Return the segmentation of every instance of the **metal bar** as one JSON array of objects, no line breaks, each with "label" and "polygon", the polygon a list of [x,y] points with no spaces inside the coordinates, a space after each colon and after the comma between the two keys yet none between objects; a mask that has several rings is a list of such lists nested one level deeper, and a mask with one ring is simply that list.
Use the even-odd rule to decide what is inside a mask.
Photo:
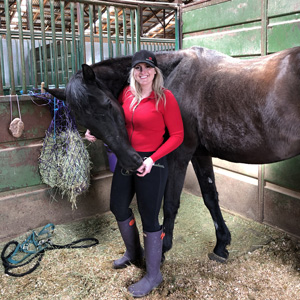
[{"label": "metal bar", "polygon": [[135,10],[135,21],[136,37],[136,51],[139,51],[140,49],[140,25],[139,27],[140,23],[140,8],[139,8]]},{"label": "metal bar", "polygon": [[[60,68],[58,68],[58,85],[61,83],[65,84],[64,77],[64,62],[63,64],[64,58],[62,54],[62,49],[63,47],[61,39],[59,42],[58,40],[58,66],[60,66]],[[59,71],[60,69],[61,71],[60,73]]]},{"label": "metal bar", "polygon": [[[3,86],[2,75],[2,66],[3,68],[2,63],[2,59],[0,59],[0,96],[3,96],[4,94]],[[2,42],[2,36],[1,38],[1,44]]]},{"label": "metal bar", "polygon": [[81,59],[80,57],[81,53],[80,55],[80,48],[79,50],[80,44],[80,40],[76,40],[75,42],[76,44],[77,58],[78,56],[77,65],[77,70],[81,69],[80,68]]},{"label": "metal bar", "polygon": [[267,54],[267,37],[268,31],[267,33],[268,19],[268,12],[267,14],[268,6],[268,0],[262,0],[261,3],[261,54],[262,56]]},{"label": "metal bar", "polygon": [[[125,6],[134,5],[147,6],[147,7],[151,6],[161,8],[175,8],[179,6],[179,4],[178,3],[160,2],[148,1],[122,0],[112,0],[108,2],[110,2],[117,6],[124,5],[122,6],[127,5]],[[104,1],[99,1],[100,3]],[[82,1],[84,0],[80,0],[78,1]]]},{"label": "metal bar", "polygon": [[109,58],[113,57],[112,56],[113,51],[112,47],[111,38],[111,34],[110,29],[111,31],[110,22],[110,6],[108,6],[106,7],[107,13],[107,38],[108,48]]},{"label": "metal bar", "polygon": [[37,78],[37,69],[36,56],[35,45],[34,28],[33,21],[32,4],[32,0],[28,0],[28,7],[29,23],[30,31],[31,49],[32,68],[33,70],[33,84],[36,89],[38,85],[37,83],[38,79]]},{"label": "metal bar", "polygon": [[[165,42],[163,41],[170,42],[174,42],[175,44],[175,39],[155,38],[144,37],[140,37],[141,41],[154,40],[152,41]],[[23,35],[24,39],[30,39],[30,36],[29,31],[27,31],[23,30]],[[34,35],[36,39],[41,39],[41,32],[39,31],[35,31]],[[46,40],[52,41],[52,33],[46,33],[45,32]],[[13,38],[18,38],[18,36],[17,31],[11,30],[12,39]],[[56,38],[57,40],[61,40],[62,38],[62,36],[60,32],[56,32]],[[66,33],[66,40],[72,40],[72,34],[70,33]],[[0,35],[6,35],[6,30],[0,29]],[[79,38],[79,35],[76,35],[76,32],[74,37]],[[118,37],[123,41],[123,36]],[[113,40],[116,38],[112,36],[111,39]]]},{"label": "metal bar", "polygon": [[6,38],[8,55],[9,73],[10,78],[10,82],[11,94],[15,94],[16,93],[15,88],[14,74],[13,65],[12,45],[11,40],[10,23],[9,4],[9,0],[4,0],[5,6],[6,27]]},{"label": "metal bar", "polygon": [[135,49],[134,34],[134,11],[132,10],[130,10],[130,17],[131,33],[131,45],[132,51],[131,51],[133,55],[135,53]]},{"label": "metal bar", "polygon": [[[27,61],[28,68],[28,72],[29,76],[28,80],[30,85],[32,85],[33,80],[32,71],[33,71],[32,68],[32,64],[31,57],[32,56],[28,55],[28,63]],[[26,40],[27,49],[27,53],[30,53],[30,41],[28,40]]]},{"label": "metal bar", "polygon": [[39,53],[39,57],[40,73],[40,77],[41,81],[45,82],[44,81],[43,65],[42,52],[41,43],[39,40],[39,47],[38,45]]},{"label": "metal bar", "polygon": [[124,8],[123,11],[123,32],[124,48],[124,55],[127,55],[127,31],[126,16],[126,12]]},{"label": "metal bar", "polygon": [[100,60],[101,62],[104,58],[103,51],[103,39],[102,22],[102,6],[98,6],[98,16],[99,32],[99,46]]},{"label": "metal bar", "polygon": [[176,9],[175,14],[175,50],[179,50],[180,48],[180,42],[179,44],[180,36],[180,28],[179,21],[180,23],[179,17],[179,15]]},{"label": "metal bar", "polygon": [[1,65],[2,81],[4,87],[6,85],[5,80],[5,76],[4,61],[3,47],[3,43],[2,34],[0,37],[0,49]]},{"label": "metal bar", "polygon": [[96,63],[95,62],[95,58],[94,41],[94,31],[93,14],[93,5],[89,5],[89,15],[90,31],[90,38],[91,48],[91,52],[92,64]]},{"label": "metal bar", "polygon": [[116,55],[114,56],[118,57],[120,54],[120,46],[119,31],[118,16],[118,12],[117,7],[114,7],[115,13],[115,50],[116,48],[115,53]]},{"label": "metal bar", "polygon": [[[40,18],[41,24],[42,42],[43,60],[44,71],[44,75],[45,75],[43,80],[45,84],[45,87],[48,87],[48,75],[47,56],[47,49],[46,44],[45,29],[44,10],[44,4],[43,0],[40,0]],[[50,3],[51,5],[51,0]],[[42,69],[41,72],[42,74]]]},{"label": "metal bar", "polygon": [[61,61],[62,59],[62,78],[64,85],[67,81],[68,83],[68,73],[67,60],[68,58],[66,46],[66,41],[65,22],[65,5],[64,1],[60,1],[61,19],[62,38]]},{"label": "metal bar", "polygon": [[[71,56],[69,60],[69,49],[71,49],[71,41],[66,41],[66,60],[67,64],[66,69],[67,77],[66,79],[68,83],[70,76],[69,72],[70,70],[70,64]],[[72,56],[73,56],[72,52],[71,55]],[[69,46],[70,44],[70,48]]]},{"label": "metal bar", "polygon": [[53,57],[53,43],[51,43],[49,44],[50,48],[50,61],[51,77],[51,83],[53,84],[55,82],[54,77],[54,69],[53,60],[54,62]]},{"label": "metal bar", "polygon": [[265,181],[265,165],[259,165],[258,168],[258,221],[262,223],[264,220],[264,199]]},{"label": "metal bar", "polygon": [[[79,23],[80,41],[80,65],[81,65],[86,62],[85,44],[84,27],[84,4],[80,3],[79,6]],[[78,12],[77,13],[78,15]]]},{"label": "metal bar", "polygon": [[[56,88],[60,87],[59,86],[58,69],[58,58],[57,43],[56,38],[55,21],[54,4],[54,0],[50,0],[51,21],[51,26],[53,45],[53,59],[54,77],[54,82],[53,82]],[[49,77],[48,76],[48,73],[47,72],[45,78]],[[46,59],[47,61],[47,57],[46,55]]]},{"label": "metal bar", "polygon": [[72,42],[71,47],[71,53],[72,69],[72,73],[76,73],[75,72],[77,69],[77,58],[76,43],[75,26],[75,21],[74,6],[75,6],[73,2],[70,4],[71,22]]},{"label": "metal bar", "polygon": [[19,36],[20,49],[21,61],[22,79],[22,87],[23,93],[27,93],[26,82],[25,62],[23,38],[22,19],[21,10],[21,0],[17,0],[17,6],[18,18]]},{"label": "metal bar", "polygon": [[14,42],[15,48],[15,55],[16,53],[15,57],[16,67],[17,72],[16,73],[17,80],[16,82],[18,86],[20,83],[20,71],[19,73],[20,67],[19,59],[20,57],[19,52],[18,41],[16,40],[11,41]]},{"label": "metal bar", "polygon": [[107,1],[89,0],[72,0],[72,1],[85,4],[99,5],[108,6],[113,5],[119,7],[136,8],[137,6],[138,5],[133,5],[135,4],[135,0],[133,4],[128,3],[129,4],[117,2],[111,1]]}]

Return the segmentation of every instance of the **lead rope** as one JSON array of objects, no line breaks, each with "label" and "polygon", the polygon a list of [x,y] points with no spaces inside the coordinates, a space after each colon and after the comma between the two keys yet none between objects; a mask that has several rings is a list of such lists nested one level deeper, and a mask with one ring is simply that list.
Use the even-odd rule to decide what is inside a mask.
[{"label": "lead rope", "polygon": [[19,118],[17,118],[13,119],[12,104],[12,98],[10,94],[10,106],[11,118],[11,122],[9,128],[9,130],[14,137],[18,138],[22,135],[24,128],[24,124],[21,118],[21,114],[19,102],[18,95],[16,95],[17,104],[18,108]]},{"label": "lead rope", "polygon": [[[65,249],[63,248],[71,249],[75,249],[88,248],[99,244],[98,240],[94,238],[85,238],[77,240],[65,245],[57,245],[52,242],[51,237],[55,227],[52,223],[48,223],[38,234],[33,231],[25,240],[25,241],[20,244],[16,241],[12,241],[6,244],[3,249],[1,255],[2,262],[4,269],[5,274],[15,277],[21,277],[31,273],[39,266],[42,259],[44,255],[46,250]],[[16,273],[12,271],[29,264],[35,259],[35,263],[26,271],[21,273],[20,271]],[[15,246],[9,253],[8,251],[11,246]]]}]

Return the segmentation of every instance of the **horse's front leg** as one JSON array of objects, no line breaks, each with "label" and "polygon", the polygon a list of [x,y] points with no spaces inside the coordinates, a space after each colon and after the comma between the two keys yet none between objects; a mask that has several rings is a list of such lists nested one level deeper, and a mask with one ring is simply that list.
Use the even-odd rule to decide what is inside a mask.
[{"label": "horse's front leg", "polygon": [[168,155],[169,175],[165,191],[164,198],[163,210],[164,216],[163,226],[165,235],[163,242],[163,254],[172,248],[173,234],[175,220],[180,204],[180,198],[184,183],[184,181],[188,164],[193,154],[185,151],[181,148],[173,152]]},{"label": "horse's front leg", "polygon": [[209,254],[209,258],[215,260],[223,262],[227,259],[229,254],[226,246],[230,244],[231,240],[231,235],[225,223],[220,209],[217,190],[216,191],[215,179],[211,157],[207,156],[200,156],[195,155],[192,159],[192,163],[199,183],[202,195],[204,202],[210,213],[212,217],[214,223],[216,234],[217,241],[213,253]]}]

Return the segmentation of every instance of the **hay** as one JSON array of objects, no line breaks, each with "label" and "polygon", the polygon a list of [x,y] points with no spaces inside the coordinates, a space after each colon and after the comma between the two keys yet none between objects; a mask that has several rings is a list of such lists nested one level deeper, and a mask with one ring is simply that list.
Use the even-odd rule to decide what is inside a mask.
[{"label": "hay", "polygon": [[[266,226],[253,222],[225,212],[224,217],[232,233],[232,244],[230,248],[230,258],[227,264],[217,263],[208,259],[207,255],[213,248],[215,241],[214,226],[208,211],[204,206],[201,198],[183,192],[174,234],[174,246],[166,255],[166,260],[162,268],[164,280],[162,284],[149,295],[142,299],[147,300],[189,300],[198,299],[221,300],[225,299],[248,300],[294,300],[299,299],[300,291],[300,242],[284,234]],[[33,299],[54,300],[95,300],[129,300],[133,299],[127,292],[127,287],[143,276],[144,270],[131,266],[125,269],[118,270],[112,269],[112,260],[120,257],[124,252],[124,247],[113,215],[109,213],[104,215],[68,225],[57,225],[53,242],[59,244],[63,244],[84,237],[96,237],[100,242],[98,246],[86,249],[69,250],[65,249],[46,252],[40,267],[33,274],[17,279],[4,275],[0,267],[0,299],[5,300],[29,300]],[[141,223],[136,205],[133,206],[139,228],[141,230]]]},{"label": "hay", "polygon": [[74,122],[71,117],[70,113],[65,105],[59,107],[45,136],[39,160],[39,170],[43,182],[52,188],[56,188],[60,191],[62,196],[66,195],[72,204],[72,208],[76,207],[76,200],[77,196],[88,190],[90,179],[90,171],[91,165],[89,155],[80,135],[77,130]]}]

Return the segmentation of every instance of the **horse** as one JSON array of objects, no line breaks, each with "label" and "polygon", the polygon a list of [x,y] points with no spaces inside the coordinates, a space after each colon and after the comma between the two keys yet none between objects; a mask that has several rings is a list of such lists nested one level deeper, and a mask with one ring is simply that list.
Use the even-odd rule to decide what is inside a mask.
[{"label": "horse", "polygon": [[[164,196],[163,209],[164,218],[163,225],[165,236],[163,243],[163,254],[172,248],[174,224],[180,203],[180,198],[188,165],[191,162],[199,183],[204,202],[210,213],[215,227],[216,244],[209,258],[222,262],[227,260],[229,253],[226,247],[231,243],[231,234],[225,223],[220,209],[212,162],[212,156],[237,163],[262,164],[277,162],[300,154],[300,47],[295,47],[261,57],[246,60],[228,56],[217,51],[201,47],[192,47],[184,50],[156,53],[158,65],[164,75],[165,87],[172,91],[179,104],[184,125],[184,141],[178,148],[168,155],[169,176]],[[122,167],[128,170],[135,170],[141,165],[142,160],[130,145],[125,128],[123,111],[117,100],[122,89],[127,85],[132,56],[124,56],[103,61],[89,66],[83,63],[82,68],[71,78],[65,89],[52,89],[48,90],[52,95],[67,102],[79,123],[91,130],[92,134],[105,142],[116,155]]]}]

